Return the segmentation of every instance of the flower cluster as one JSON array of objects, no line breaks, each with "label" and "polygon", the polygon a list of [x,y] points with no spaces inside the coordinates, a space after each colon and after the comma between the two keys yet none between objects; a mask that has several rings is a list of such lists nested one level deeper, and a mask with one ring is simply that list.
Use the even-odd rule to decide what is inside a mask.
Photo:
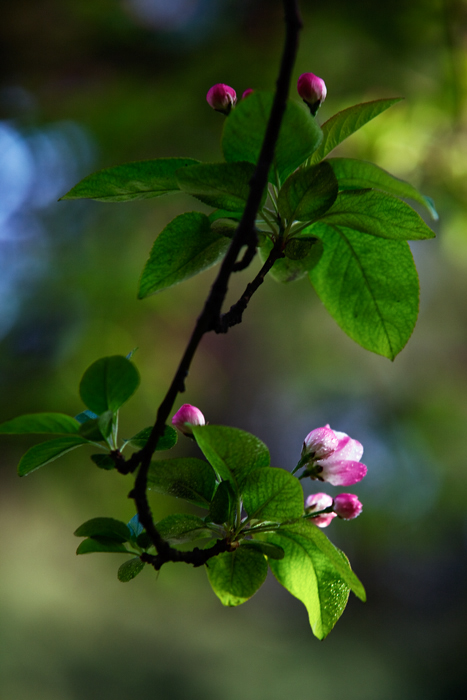
[{"label": "flower cluster", "polygon": [[[300,478],[307,476],[322,481],[326,481],[335,486],[346,486],[354,484],[363,479],[367,472],[367,467],[360,462],[363,452],[363,447],[359,441],[350,438],[347,434],[332,430],[329,425],[312,430],[304,440],[300,461],[296,469],[306,467]],[[320,492],[309,496],[306,500],[305,507],[307,513],[317,513],[312,520],[320,527],[326,527],[337,516],[347,520],[355,518],[361,513],[362,505],[355,494],[343,493],[338,495],[333,499],[330,495]]]},{"label": "flower cluster", "polygon": [[[322,79],[312,73],[304,73],[299,78],[297,84],[297,90],[299,95],[308,106],[312,115],[315,116],[320,106],[326,97],[327,91],[325,83]],[[208,103],[213,109],[226,115],[228,115],[232,109],[236,105],[237,99],[236,91],[232,87],[221,83],[213,85],[209,90],[206,97]],[[242,100],[249,96],[254,90],[249,88],[242,93]]]},{"label": "flower cluster", "polygon": [[[304,441],[300,460],[294,472],[305,467],[300,479],[308,476],[312,479],[329,482],[332,486],[346,486],[357,483],[366,475],[367,467],[359,461],[364,451],[361,444],[344,433],[332,430],[329,425],[317,428],[307,435]],[[322,528],[328,526],[336,516],[349,521],[355,518],[362,512],[362,505],[357,496],[349,493],[342,493],[333,498],[329,494],[318,492],[307,497],[305,504],[305,512],[312,517],[315,524]],[[172,424],[187,437],[193,437],[192,427],[205,425],[204,415],[197,407],[184,403],[172,418]]]}]

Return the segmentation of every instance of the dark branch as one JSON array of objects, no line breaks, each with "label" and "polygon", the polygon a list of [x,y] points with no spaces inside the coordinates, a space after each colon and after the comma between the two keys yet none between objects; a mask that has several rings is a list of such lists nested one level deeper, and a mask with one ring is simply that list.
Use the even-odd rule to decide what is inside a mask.
[{"label": "dark branch", "polygon": [[244,253],[242,259],[238,261],[233,265],[232,272],[237,272],[247,268],[250,264],[256,254],[258,242],[258,238],[256,232],[255,232],[251,239],[247,248]]},{"label": "dark branch", "polygon": [[[133,490],[129,496],[134,499],[140,521],[150,537],[158,553],[151,562],[155,568],[160,568],[165,561],[188,561],[187,554],[172,548],[160,535],[155,527],[147,497],[147,476],[152,456],[163,433],[165,425],[178,394],[185,390],[185,379],[198,346],[204,334],[222,325],[221,309],[227,293],[230,276],[235,269],[240,269],[251,261],[257,244],[255,222],[271,166],[289,91],[291,76],[298,48],[298,37],[302,24],[298,8],[298,0],[283,0],[285,14],[286,36],[274,101],[257,165],[251,181],[249,195],[242,218],[206,301],[172,382],[158,410],[156,421],[145,447],[131,457],[127,464],[128,472],[133,471],[140,465]],[[263,281],[266,270],[263,275],[259,274],[236,305],[236,311],[230,310],[225,316],[230,326],[240,322],[242,314],[251,296]],[[245,245],[247,250],[243,260],[237,263],[238,254]],[[202,563],[220,551],[210,554]],[[206,553],[211,550],[200,550]]]},{"label": "dark branch", "polygon": [[222,314],[214,329],[215,333],[226,333],[230,327],[241,323],[243,314],[247,307],[252,296],[263,282],[266,275],[277,260],[284,256],[281,247],[282,242],[278,240],[271,251],[267,259],[259,272],[252,282],[249,283],[239,300],[230,308],[228,312]]},{"label": "dark branch", "polygon": [[142,554],[140,558],[143,562],[151,564],[157,571],[161,568],[163,564],[169,561],[176,562],[183,562],[198,567],[203,565],[212,557],[222,553],[236,549],[236,546],[230,543],[227,540],[223,539],[218,541],[211,547],[203,550],[196,547],[190,551],[182,551],[171,548],[167,556],[159,554],[155,555],[151,555],[147,553]]}]

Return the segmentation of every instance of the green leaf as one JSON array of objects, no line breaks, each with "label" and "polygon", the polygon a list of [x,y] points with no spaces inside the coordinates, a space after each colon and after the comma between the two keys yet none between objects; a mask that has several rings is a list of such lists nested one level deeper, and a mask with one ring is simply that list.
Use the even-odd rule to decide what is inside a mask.
[{"label": "green leaf", "polygon": [[186,514],[176,514],[168,516],[155,525],[162,538],[173,544],[180,544],[201,538],[212,537],[213,532],[205,523],[202,519],[194,515]]},{"label": "green leaf", "polygon": [[[292,282],[303,278],[317,263],[322,255],[323,249],[321,241],[313,239],[315,242],[311,246],[306,256],[297,260],[287,257],[281,258],[275,262],[269,273],[277,282],[286,283]],[[264,264],[273,246],[271,240],[267,238],[259,245],[259,256]],[[291,238],[286,245],[286,251],[290,245],[300,241],[300,238]],[[310,242],[307,239],[303,238],[307,244]]]},{"label": "green leaf", "polygon": [[263,553],[254,549],[241,546],[234,551],[221,554],[208,560],[206,567],[208,578],[213,589],[224,606],[236,606],[242,604],[252,597],[265,581],[268,565]]},{"label": "green leaf", "polygon": [[115,540],[102,537],[97,537],[95,538],[89,538],[82,541],[76,550],[76,554],[84,554],[98,552],[122,553],[129,554],[130,552],[123,544],[116,541]]},{"label": "green leaf", "polygon": [[141,548],[146,550],[150,548],[153,544],[151,539],[147,532],[143,532],[137,536],[136,539],[136,544]]},{"label": "green leaf", "polygon": [[177,217],[168,224],[155,241],[141,277],[138,298],[143,298],[179,283],[209,268],[219,262],[225,254],[230,243],[229,238],[218,234],[211,230],[209,218],[204,214],[197,212],[188,212]]},{"label": "green leaf", "polygon": [[70,416],[58,413],[38,413],[36,414],[26,414],[0,424],[0,434],[76,434],[80,426],[78,421]]},{"label": "green leaf", "polygon": [[409,183],[392,175],[376,165],[370,162],[347,158],[333,158],[323,162],[330,163],[336,176],[340,190],[346,190],[370,188],[377,189],[397,197],[408,198],[413,200],[428,209],[433,219],[438,220],[438,215],[430,198],[423,195]]},{"label": "green leaf", "polygon": [[320,243],[318,238],[310,237],[291,237],[287,242],[284,249],[285,256],[288,260],[299,261],[305,260],[310,254],[313,247]]},{"label": "green leaf", "polygon": [[269,542],[257,540],[241,540],[240,543],[241,547],[250,548],[261,552],[269,558],[277,560],[283,559],[285,555],[284,550],[279,546],[273,544]]},{"label": "green leaf", "polygon": [[338,192],[338,184],[332,166],[325,161],[316,165],[299,169],[287,179],[280,191],[277,204],[281,214],[287,221],[306,221],[320,217],[330,208],[336,199]]},{"label": "green leaf", "polygon": [[330,314],[344,331],[354,340],[368,350],[392,359],[402,350],[411,335],[417,319],[419,291],[418,278],[410,249],[406,241],[392,241],[360,233],[344,227],[316,225],[311,229],[323,241],[324,251],[319,263],[309,272],[309,277],[318,295]]},{"label": "green leaf", "polygon": [[148,488],[163,494],[181,498],[201,507],[208,508],[214,494],[216,486],[216,478],[212,467],[205,461],[194,458],[176,458],[151,462],[148,474]]},{"label": "green leaf", "polygon": [[[224,156],[227,162],[244,161],[257,164],[274,98],[273,93],[256,91],[245,100],[241,101],[225,121],[222,143]],[[321,130],[314,118],[295,102],[288,100],[274,154],[274,164],[269,175],[270,182],[276,183],[274,168],[275,167],[282,182],[315,151],[322,138]]]},{"label": "green leaf", "polygon": [[230,523],[231,521],[231,514],[235,506],[235,494],[229,481],[221,481],[217,489],[210,505],[209,514],[212,521],[217,524]]},{"label": "green leaf", "polygon": [[175,173],[182,168],[200,162],[190,158],[161,158],[161,159],[133,162],[103,169],[86,177],[60,199],[76,199],[85,198],[105,202],[117,202],[150,198],[179,191],[179,187]]},{"label": "green leaf", "polygon": [[119,568],[117,574],[119,581],[123,582],[127,582],[131,580],[137,576],[143,569],[145,565],[138,556],[123,563]]},{"label": "green leaf", "polygon": [[211,225],[215,222],[220,219],[226,219],[236,221],[240,221],[243,215],[243,212],[233,212],[221,209],[217,209],[211,213],[208,217]]},{"label": "green leaf", "polygon": [[310,164],[318,163],[330,152],[343,141],[374,118],[395,104],[401,101],[404,98],[392,98],[390,99],[381,99],[365,103],[358,104],[343,110],[337,113],[322,125],[323,139],[320,146],[313,154],[310,160]]},{"label": "green leaf", "polygon": [[250,473],[246,481],[242,494],[244,507],[250,519],[255,520],[266,520],[279,522],[290,519],[299,518],[304,512],[304,496],[299,480],[283,469],[273,468],[261,468]]},{"label": "green leaf", "polygon": [[18,468],[18,472],[19,476],[24,476],[37,469],[57,459],[68,452],[84,444],[89,444],[87,440],[79,435],[73,436],[70,435],[58,438],[38,444],[30,448],[21,459]]},{"label": "green leaf", "polygon": [[[422,219],[409,205],[397,198],[376,190],[366,189],[368,190],[352,190],[340,192],[333,206],[320,217],[320,221],[328,224],[343,226],[372,235],[394,240],[419,240],[433,238],[435,234]],[[308,234],[313,233],[313,229],[308,227],[304,229]]]},{"label": "green leaf", "polygon": [[[208,205],[214,207],[232,212],[241,212],[244,208],[250,192],[249,184],[255,171],[255,166],[248,162],[234,162],[232,163],[206,164],[194,165],[180,170],[177,174],[179,185],[181,189]],[[265,200],[266,193],[264,193],[263,204]]]},{"label": "green leaf", "polygon": [[122,356],[117,355],[102,358],[93,363],[86,371],[81,380],[79,389],[82,400],[90,409],[99,415],[107,411],[115,412],[131,397],[139,385],[140,379],[138,371],[131,361]]},{"label": "green leaf", "polygon": [[112,411],[105,411],[102,415],[97,418],[86,421],[82,424],[79,430],[80,435],[81,435],[89,440],[96,441],[103,441],[109,436],[112,431],[114,416]]},{"label": "green leaf", "polygon": [[268,449],[258,438],[240,429],[223,426],[207,425],[203,426],[192,426],[193,434],[200,448],[218,476],[220,480],[228,480],[233,486],[235,493],[239,493],[249,473],[258,468],[270,466],[270,458]]},{"label": "green leaf", "polygon": [[82,537],[102,537],[122,543],[128,541],[131,537],[131,533],[126,524],[121,521],[112,518],[104,517],[98,517],[87,521],[78,527],[74,533],[75,536]]},{"label": "green leaf", "polygon": [[211,230],[217,234],[232,239],[238,227],[238,221],[234,219],[224,218],[217,218],[211,225]]},{"label": "green leaf", "polygon": [[100,468],[106,470],[110,470],[115,469],[115,462],[109,454],[95,454],[91,456],[91,460]]},{"label": "green leaf", "polygon": [[[157,443],[156,451],[162,451],[170,449],[177,443],[178,438],[176,430],[170,426],[165,425],[164,433]],[[150,426],[140,431],[130,439],[125,441],[125,444],[131,443],[131,445],[142,449],[146,444],[152,431],[152,426]]]},{"label": "green leaf", "polygon": [[[307,609],[312,630],[319,639],[325,639],[343,612],[347,603],[350,585],[358,596],[364,600],[365,596],[363,587],[351,570],[345,555],[333,546],[322,532],[314,524],[304,520],[299,523],[286,527],[267,535],[267,541],[281,547],[286,555],[282,560],[268,560],[275,577],[288,591],[302,602]],[[330,548],[325,552],[320,535],[326,539]]]}]

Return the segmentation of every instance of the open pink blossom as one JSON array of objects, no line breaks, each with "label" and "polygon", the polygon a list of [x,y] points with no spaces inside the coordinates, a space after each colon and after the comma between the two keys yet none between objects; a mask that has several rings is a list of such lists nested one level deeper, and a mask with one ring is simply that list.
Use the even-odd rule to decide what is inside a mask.
[{"label": "open pink blossom", "polygon": [[[330,495],[320,492],[309,496],[308,496],[305,502],[305,511],[308,513],[319,512],[328,508],[333,505],[333,499]],[[336,517],[336,513],[333,512],[329,513],[325,513],[321,515],[316,515],[313,519],[313,523],[322,528],[326,527],[331,523],[332,519]]]},{"label": "open pink blossom", "polygon": [[351,438],[346,434],[338,431],[333,431],[328,424],[324,427],[316,429],[307,435],[303,444],[301,464],[307,466],[307,474],[313,479],[317,479],[328,482],[335,486],[347,486],[359,482],[367,474],[367,467],[360,462],[364,447],[358,441]]},{"label": "open pink blossom", "polygon": [[327,90],[324,80],[312,73],[305,73],[299,76],[297,84],[297,89],[300,96],[308,106],[312,115],[315,116],[320,106],[325,99],[327,94]]},{"label": "open pink blossom", "polygon": [[343,493],[335,497],[334,502],[334,508],[335,512],[340,518],[348,520],[356,518],[362,512],[362,505],[357,496],[353,494]]},{"label": "open pink blossom", "polygon": [[201,411],[196,407],[189,404],[184,404],[175,414],[172,419],[172,424],[185,435],[190,436],[192,435],[192,426],[205,425],[205,418]]},{"label": "open pink blossom", "polygon": [[233,107],[235,106],[237,99],[235,90],[229,86],[224,84],[216,84],[209,89],[206,98],[209,105],[215,110],[228,115]]}]

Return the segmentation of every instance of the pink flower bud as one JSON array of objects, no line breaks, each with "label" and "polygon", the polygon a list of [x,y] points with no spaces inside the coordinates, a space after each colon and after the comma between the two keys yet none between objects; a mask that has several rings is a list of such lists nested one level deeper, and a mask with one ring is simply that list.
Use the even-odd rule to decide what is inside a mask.
[{"label": "pink flower bud", "polygon": [[224,84],[216,84],[209,89],[206,98],[209,105],[215,110],[228,115],[235,104],[237,100],[235,90],[229,86]]},{"label": "pink flower bud", "polygon": [[248,89],[247,89],[243,92],[242,97],[241,99],[243,100],[244,99],[253,93],[254,91],[254,90],[250,88]]},{"label": "pink flower bud", "polygon": [[298,93],[303,100],[308,106],[312,115],[315,116],[320,106],[325,99],[327,94],[327,91],[325,83],[322,79],[312,73],[304,73],[299,78],[297,84]]},{"label": "pink flower bud", "polygon": [[334,500],[334,509],[336,514],[343,519],[349,520],[357,517],[362,512],[362,505],[357,496],[353,494],[344,493],[338,495]]},{"label": "pink flower bud", "polygon": [[[321,492],[308,496],[305,502],[305,511],[308,513],[319,512],[333,505],[333,500],[331,496]],[[313,518],[313,523],[322,528],[326,527],[331,523],[332,519],[336,517],[336,513],[331,512],[318,515]]]},{"label": "pink flower bud", "polygon": [[197,408],[189,404],[183,404],[181,407],[172,418],[172,424],[185,435],[190,436],[192,435],[192,426],[205,425],[205,418],[201,411]]},{"label": "pink flower bud", "polygon": [[316,429],[306,436],[302,450],[301,466],[307,465],[306,473],[313,479],[317,479],[328,482],[335,486],[347,486],[359,482],[367,474],[367,467],[359,461],[363,453],[363,448],[361,444],[344,433],[332,430],[328,424],[324,427]]},{"label": "pink flower bud", "polygon": [[330,427],[328,423],[325,427],[321,427],[313,430],[305,438],[302,449],[302,458],[309,455],[311,459],[321,459],[327,457],[335,451],[339,443],[339,439],[335,433]]}]

